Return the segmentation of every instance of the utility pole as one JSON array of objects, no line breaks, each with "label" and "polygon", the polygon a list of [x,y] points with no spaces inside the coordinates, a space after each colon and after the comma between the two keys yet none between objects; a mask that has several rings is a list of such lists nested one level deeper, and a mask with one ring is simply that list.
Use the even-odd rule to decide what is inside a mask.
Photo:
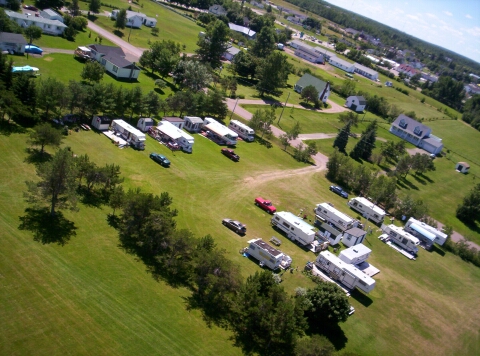
[{"label": "utility pole", "polygon": [[285,108],[287,104],[290,94],[290,92],[289,92],[285,103],[283,107],[282,106],[282,111],[278,120],[277,124],[279,124]]},{"label": "utility pole", "polygon": [[232,118],[236,107],[239,99],[238,100],[238,97],[236,101],[233,109],[232,112],[230,119],[231,121]]}]

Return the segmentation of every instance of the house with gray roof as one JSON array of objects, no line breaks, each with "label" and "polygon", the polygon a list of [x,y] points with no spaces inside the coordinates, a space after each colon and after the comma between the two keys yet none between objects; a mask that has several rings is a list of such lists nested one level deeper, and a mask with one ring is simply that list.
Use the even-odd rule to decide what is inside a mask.
[{"label": "house with gray roof", "polygon": [[[155,27],[157,22],[156,18],[149,17],[143,13],[131,11],[127,10],[126,13],[127,22],[126,23],[126,27],[139,28],[143,25],[147,26],[148,27]],[[116,19],[120,10],[116,9],[111,11],[111,17],[112,19]]]},{"label": "house with gray roof", "polygon": [[8,10],[5,10],[5,14],[9,17],[9,19],[16,22],[21,28],[26,28],[32,25],[36,26],[41,28],[43,33],[53,35],[62,35],[67,26],[61,22],[57,20],[51,20],[46,18],[29,16],[24,14],[19,13]]},{"label": "house with gray roof", "polygon": [[358,63],[354,63],[354,72],[359,74],[369,79],[376,81],[378,78],[378,72],[372,69],[362,65]]},{"label": "house with gray roof", "polygon": [[348,73],[354,73],[355,67],[353,63],[347,61],[337,57],[332,57],[328,60],[329,64],[330,64],[347,72]]},{"label": "house with gray roof", "polygon": [[25,51],[25,45],[27,45],[27,42],[23,36],[24,35],[4,32],[0,32],[0,51],[7,51],[15,53],[23,54]]},{"label": "house with gray roof", "polygon": [[63,16],[51,9],[40,10],[40,16],[47,19],[53,20],[57,20],[63,23],[64,21]]},{"label": "house with gray roof", "polygon": [[102,65],[109,74],[118,79],[125,79],[134,80],[138,78],[141,69],[133,63],[124,58],[126,55],[123,50],[119,47],[108,46],[96,44],[91,45],[87,46],[92,52],[93,58]]},{"label": "house with gray roof", "polygon": [[240,51],[241,50],[235,47],[232,46],[228,47],[226,51],[225,51],[223,55],[227,60],[232,61],[236,55],[237,55]]},{"label": "house with gray roof", "polygon": [[443,147],[442,139],[431,134],[432,130],[427,126],[401,113],[392,124],[390,130],[391,133],[399,137],[432,154],[438,155],[442,151]]},{"label": "house with gray roof", "polygon": [[323,64],[324,62],[324,58],[322,54],[313,47],[303,43],[295,50],[294,54],[299,57],[307,60],[314,63],[319,63]]},{"label": "house with gray roof", "polygon": [[310,86],[310,85],[315,87],[319,94],[318,99],[323,102],[326,103],[331,91],[331,88],[329,82],[325,82],[307,73],[305,73],[298,81],[294,86],[294,90],[299,93],[301,93],[305,87]]},{"label": "house with gray roof", "polygon": [[329,61],[332,57],[336,57],[336,54],[333,52],[331,52],[322,47],[318,47],[319,46],[315,47],[315,49],[317,52],[322,54],[326,61]]},{"label": "house with gray roof", "polygon": [[362,112],[365,110],[366,106],[366,99],[362,96],[349,96],[346,101],[346,102],[345,106],[356,112]]},{"label": "house with gray roof", "polygon": [[216,4],[209,7],[209,13],[210,13],[216,16],[226,16],[228,12],[224,9],[222,5],[218,5]]},{"label": "house with gray roof", "polygon": [[232,31],[240,33],[250,40],[254,40],[256,36],[256,32],[246,27],[238,25],[231,23],[229,23],[229,27]]}]

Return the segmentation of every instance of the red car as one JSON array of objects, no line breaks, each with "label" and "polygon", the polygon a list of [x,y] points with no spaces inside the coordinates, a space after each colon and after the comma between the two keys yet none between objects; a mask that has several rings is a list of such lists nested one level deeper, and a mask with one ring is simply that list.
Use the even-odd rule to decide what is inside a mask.
[{"label": "red car", "polygon": [[222,148],[221,151],[222,154],[234,161],[237,162],[241,159],[240,158],[237,154],[235,154],[234,150],[229,149],[225,148]]},{"label": "red car", "polygon": [[275,205],[274,207],[271,202],[271,201],[265,199],[261,197],[257,197],[255,200],[255,205],[261,208],[267,212],[271,214],[274,214],[276,211]]}]

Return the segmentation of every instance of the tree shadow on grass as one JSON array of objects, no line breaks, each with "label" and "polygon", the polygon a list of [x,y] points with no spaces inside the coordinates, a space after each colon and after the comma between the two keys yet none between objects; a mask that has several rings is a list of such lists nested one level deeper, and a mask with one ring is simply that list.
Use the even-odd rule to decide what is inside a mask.
[{"label": "tree shadow on grass", "polygon": [[92,207],[97,207],[97,208],[104,204],[108,202],[107,198],[103,195],[101,191],[93,190],[89,190],[84,186],[82,186],[77,188],[77,192],[81,197],[81,202],[86,205]]},{"label": "tree shadow on grass", "polygon": [[319,334],[325,336],[333,345],[337,351],[344,349],[348,341],[348,339],[344,332],[338,324],[330,323],[323,323],[319,321],[314,324],[313,326],[311,322],[309,329],[307,333],[309,335],[315,334]]},{"label": "tree shadow on grass", "polygon": [[26,132],[26,129],[12,121],[9,122],[5,120],[1,120],[0,123],[0,135],[6,136],[10,136],[11,134],[24,133]]},{"label": "tree shadow on grass", "polygon": [[373,301],[370,297],[355,289],[355,290],[352,291],[350,295],[353,298],[364,306],[367,307],[369,307],[373,302]]},{"label": "tree shadow on grass", "polygon": [[443,257],[444,257],[446,253],[443,249],[436,245],[433,245],[432,250],[431,248],[431,252],[434,252],[438,254]]},{"label": "tree shadow on grass", "polygon": [[405,178],[402,177],[397,180],[397,184],[400,188],[405,189],[409,189],[409,190],[413,189],[414,190],[418,190],[418,187],[409,181]]},{"label": "tree shadow on grass", "polygon": [[44,244],[56,243],[63,246],[69,241],[72,236],[76,236],[76,232],[77,228],[73,222],[65,218],[61,212],[57,212],[54,216],[51,215],[49,208],[26,208],[24,216],[19,217],[21,223],[18,228],[21,230],[26,230],[32,232],[34,236],[34,241],[40,242]]},{"label": "tree shadow on grass", "polygon": [[256,143],[257,141],[260,145],[264,146],[269,149],[273,147],[271,142],[261,137],[257,136],[256,137]]},{"label": "tree shadow on grass", "polygon": [[24,162],[36,165],[44,163],[50,160],[52,156],[51,155],[51,154],[45,151],[42,154],[39,149],[31,148],[26,148],[25,150],[27,154],[26,158],[25,158]]},{"label": "tree shadow on grass", "polygon": [[422,179],[423,178],[419,175],[415,174],[411,176],[419,183],[423,185],[426,185],[427,184],[426,180]]},{"label": "tree shadow on grass", "polygon": [[116,215],[112,213],[108,213],[110,214],[107,214],[107,221],[108,225],[114,228],[114,229],[118,229],[119,228],[120,218]]},{"label": "tree shadow on grass", "polygon": [[434,182],[431,178],[427,176],[422,173],[418,174],[418,176],[427,181],[430,183],[434,183]]},{"label": "tree shadow on grass", "polygon": [[113,33],[117,36],[121,38],[124,37],[124,33],[121,31],[117,29],[118,30],[114,30]]}]

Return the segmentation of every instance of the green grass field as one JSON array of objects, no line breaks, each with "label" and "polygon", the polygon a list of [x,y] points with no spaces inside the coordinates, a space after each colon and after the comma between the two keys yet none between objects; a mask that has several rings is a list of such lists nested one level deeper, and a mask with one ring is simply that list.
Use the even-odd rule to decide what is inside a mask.
[{"label": "green grass field", "polygon": [[[184,299],[190,293],[182,288],[175,289],[152,278],[142,263],[119,248],[115,231],[106,224],[106,216],[110,209],[81,206],[78,213],[65,212],[65,216],[75,222],[77,233],[64,247],[35,243],[30,233],[18,230],[19,220],[26,206],[22,198],[25,180],[34,178],[34,166],[26,162],[26,134],[0,135],[1,182],[0,187],[0,264],[1,302],[0,354],[112,354],[232,355],[241,353],[231,342],[226,330],[207,326],[197,310],[187,311]],[[248,239],[257,236],[267,239],[274,234],[282,239],[281,249],[293,258],[295,267],[315,258],[270,228],[268,215],[253,205],[254,196],[261,195],[272,199],[278,209],[297,213],[302,209],[309,212],[317,202],[329,201],[350,215],[344,200],[328,191],[328,182],[321,173],[295,174],[297,168],[305,167],[276,147],[268,148],[258,144],[239,143],[237,150],[242,160],[235,164],[219,153],[220,147],[196,134],[193,154],[172,153],[148,137],[146,151],[120,150],[101,134],[81,131],[68,136],[65,143],[77,154],[87,153],[99,165],[115,162],[121,166],[126,186],[157,194],[168,190],[179,213],[178,227],[191,229],[197,236],[212,234],[216,241],[240,267],[244,276],[254,273],[259,267],[238,253]],[[367,244],[374,251],[370,262],[380,269],[375,290],[367,297],[351,297],[356,313],[340,327],[344,334],[335,340],[336,345],[343,350],[365,355],[394,353],[400,355],[449,354],[476,355],[480,346],[477,329],[480,318],[477,296],[480,292],[480,270],[450,254],[429,253],[421,250],[417,261],[408,260],[376,239],[376,233],[368,237]],[[219,224],[225,217],[235,218],[248,224],[248,234],[242,238]],[[290,293],[298,286],[312,286],[300,272],[284,274],[284,286]],[[148,154],[153,151],[166,154],[173,164],[169,170],[150,161]]]},{"label": "green grass field", "polygon": [[[70,41],[62,37],[58,36],[43,35],[40,39],[32,43],[42,48],[50,48],[67,49],[74,50],[79,46],[83,46],[95,43],[95,39],[99,36],[96,32],[87,29],[84,31],[79,31],[74,41]],[[106,39],[102,39],[102,44],[105,45],[113,46],[115,45]]]}]

